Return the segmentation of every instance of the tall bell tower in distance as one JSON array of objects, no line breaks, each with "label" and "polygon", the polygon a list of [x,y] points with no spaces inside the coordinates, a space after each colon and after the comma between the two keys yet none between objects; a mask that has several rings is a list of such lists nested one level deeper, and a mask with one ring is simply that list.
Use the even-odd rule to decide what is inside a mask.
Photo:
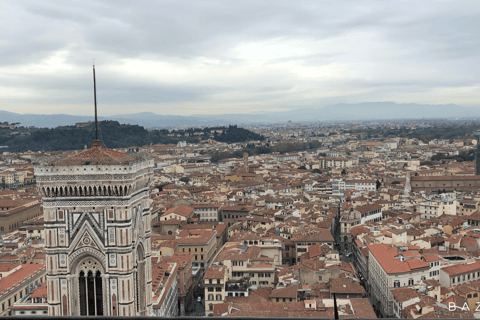
[{"label": "tall bell tower in distance", "polygon": [[42,197],[46,239],[47,299],[49,315],[74,316],[100,315],[111,316],[148,316],[153,314],[152,305],[151,253],[150,239],[151,233],[151,218],[149,192],[153,174],[153,159],[139,154],[127,154],[104,148],[98,138],[95,67],[93,65],[95,114],[95,137],[91,148],[63,159],[35,166],[35,174],[37,181],[37,188]]}]

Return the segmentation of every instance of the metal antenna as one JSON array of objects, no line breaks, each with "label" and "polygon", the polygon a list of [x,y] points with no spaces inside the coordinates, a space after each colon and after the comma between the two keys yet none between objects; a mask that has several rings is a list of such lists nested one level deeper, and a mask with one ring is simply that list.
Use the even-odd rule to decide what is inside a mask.
[{"label": "metal antenna", "polygon": [[98,135],[97,130],[98,132],[97,125],[98,122],[97,117],[97,108],[96,91],[96,83],[95,70],[95,66],[93,63],[93,71],[94,89],[94,97],[95,115],[95,140],[98,140]]}]

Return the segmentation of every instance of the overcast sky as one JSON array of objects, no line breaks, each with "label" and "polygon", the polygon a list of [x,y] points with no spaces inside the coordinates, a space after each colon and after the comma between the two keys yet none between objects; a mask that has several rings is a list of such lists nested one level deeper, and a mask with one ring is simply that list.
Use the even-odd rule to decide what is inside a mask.
[{"label": "overcast sky", "polygon": [[266,0],[220,1],[156,1],[90,0],[74,1],[4,0],[0,4],[0,110],[24,113],[41,113],[90,114],[93,104],[92,57],[96,63],[99,116],[146,111],[160,114],[231,113],[245,113],[325,106],[337,103],[354,103],[376,101],[412,102],[426,104],[442,104],[453,103],[465,106],[480,106],[480,4],[478,0],[434,1],[357,1],[298,1]]}]

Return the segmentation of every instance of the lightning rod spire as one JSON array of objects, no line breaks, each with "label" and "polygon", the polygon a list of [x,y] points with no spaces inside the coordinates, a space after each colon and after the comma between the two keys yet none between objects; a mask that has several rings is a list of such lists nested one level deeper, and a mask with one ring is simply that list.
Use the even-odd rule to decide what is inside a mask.
[{"label": "lightning rod spire", "polygon": [[94,90],[94,98],[95,116],[95,140],[98,140],[98,133],[97,122],[98,124],[97,115],[97,108],[96,91],[96,81],[95,70],[95,66],[93,63],[93,72]]}]

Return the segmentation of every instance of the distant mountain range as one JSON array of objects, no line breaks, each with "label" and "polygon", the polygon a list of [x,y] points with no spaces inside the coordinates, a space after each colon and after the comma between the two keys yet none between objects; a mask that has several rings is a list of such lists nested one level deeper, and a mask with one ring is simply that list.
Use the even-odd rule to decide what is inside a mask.
[{"label": "distant mountain range", "polygon": [[[250,114],[231,114],[182,116],[162,115],[149,112],[143,112],[132,114],[122,114],[104,117],[99,117],[99,120],[112,120],[127,124],[137,124],[149,128],[156,128],[177,126],[214,125],[223,125],[236,124],[240,125],[284,123],[289,121],[300,122],[362,121],[369,120],[419,119],[462,118],[480,118],[480,107],[464,107],[452,104],[444,105],[398,104],[391,102],[367,102],[356,104],[339,104],[318,108],[308,108],[298,109],[282,112],[270,112]],[[11,123],[20,122],[22,126],[53,127],[68,125],[73,125],[78,122],[93,121],[93,116],[77,116],[62,114],[47,115],[37,114],[19,114],[0,110],[0,122],[7,122]]]}]

